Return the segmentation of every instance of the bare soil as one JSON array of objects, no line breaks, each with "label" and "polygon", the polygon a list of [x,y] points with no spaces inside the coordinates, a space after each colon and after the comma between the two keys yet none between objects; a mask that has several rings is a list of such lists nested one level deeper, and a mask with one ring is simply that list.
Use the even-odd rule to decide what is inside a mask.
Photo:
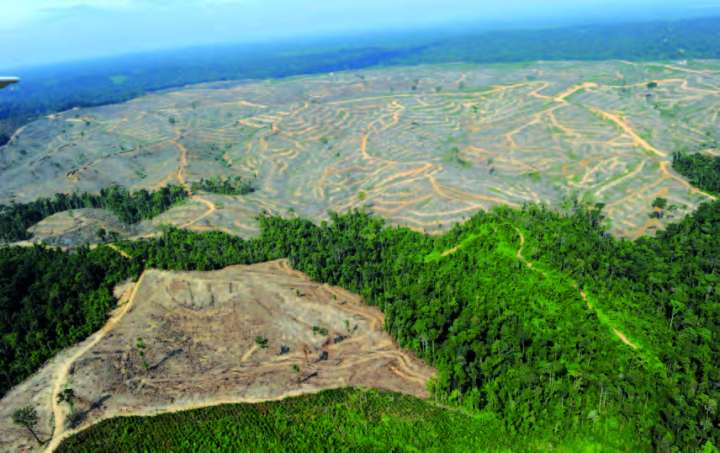
[{"label": "bare soil", "polygon": [[[112,184],[152,190],[170,182],[187,186],[204,176],[238,176],[254,178],[258,191],[243,197],[197,193],[191,199],[156,219],[139,225],[138,235],[149,234],[165,223],[199,231],[218,230],[249,237],[257,233],[256,215],[263,211],[284,215],[291,213],[315,220],[327,219],[327,211],[363,207],[397,224],[431,232],[443,231],[477,211],[497,205],[521,206],[527,202],[544,202],[557,207],[573,192],[604,204],[614,234],[633,238],[653,232],[682,217],[712,197],[693,188],[669,166],[674,151],[707,152],[717,149],[720,90],[720,62],[693,62],[707,69],[695,70],[683,64],[609,62],[542,62],[529,65],[449,65],[383,69],[266,81],[198,85],[149,95],[121,104],[63,112],[32,123],[16,134],[0,153],[0,202],[27,201],[61,191],[95,191]],[[650,219],[654,197],[666,197],[671,207],[661,219]]]},{"label": "bare soil", "polygon": [[[13,409],[30,403],[39,410],[41,438],[53,439],[47,448],[51,451],[66,435],[109,417],[121,415],[151,414],[224,403],[261,401],[345,386],[377,387],[427,397],[426,382],[435,372],[411,354],[400,349],[383,329],[383,315],[379,310],[362,304],[360,297],[344,290],[313,282],[281,260],[252,266],[235,266],[216,272],[186,272],[146,271],[137,284],[119,288],[118,294],[124,293],[120,305],[103,329],[84,342],[60,354],[38,373],[5,396],[0,411],[0,450],[29,451],[39,448],[27,431],[11,425],[9,417]],[[65,388],[72,388],[78,396],[72,410],[66,403],[58,404],[52,396]]]}]

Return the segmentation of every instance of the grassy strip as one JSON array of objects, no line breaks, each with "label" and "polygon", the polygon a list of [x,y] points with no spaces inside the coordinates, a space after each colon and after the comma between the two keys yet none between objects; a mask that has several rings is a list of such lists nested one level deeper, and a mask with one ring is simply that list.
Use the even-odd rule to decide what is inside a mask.
[{"label": "grassy strip", "polygon": [[454,409],[450,409],[413,397],[390,392],[347,388],[266,403],[226,405],[149,417],[120,417],[104,421],[64,441],[57,452],[138,451],[208,452],[233,451],[460,451],[486,451],[508,446],[508,438],[496,435],[502,431],[502,424],[489,413],[470,414]]}]

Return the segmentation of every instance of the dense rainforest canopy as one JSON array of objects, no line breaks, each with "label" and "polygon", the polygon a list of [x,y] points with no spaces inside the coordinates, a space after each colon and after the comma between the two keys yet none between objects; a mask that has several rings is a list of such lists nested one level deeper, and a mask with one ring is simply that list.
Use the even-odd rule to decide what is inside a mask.
[{"label": "dense rainforest canopy", "polygon": [[439,400],[498,413],[510,434],[523,435],[534,432],[596,436],[611,442],[624,440],[645,448],[698,447],[710,440],[717,443],[720,311],[718,290],[720,203],[712,203],[656,237],[633,242],[613,239],[600,228],[600,212],[579,207],[563,215],[535,205],[522,210],[500,209],[480,214],[441,237],[431,237],[402,228],[387,228],[380,219],[358,212],[333,217],[332,223],[319,226],[300,219],[261,218],[262,236],[248,241],[216,232],[200,234],[171,229],[161,238],[119,244],[133,258],[127,259],[107,247],[63,253],[41,247],[0,249],[3,391],[26,377],[57,350],[82,338],[100,325],[112,304],[111,285],[128,276],[137,276],[144,267],[206,270],[288,256],[293,266],[315,279],[355,290],[386,313],[386,329],[404,346],[412,349],[440,370],[432,389]]},{"label": "dense rainforest canopy", "polygon": [[58,351],[84,339],[103,325],[109,312],[115,307],[116,301],[113,295],[113,286],[138,273],[138,264],[124,259],[116,252],[106,246],[91,250],[85,247],[72,252],[66,252],[37,246],[32,248],[10,247],[0,247],[0,394],[4,394],[11,387],[29,376]]},{"label": "dense rainforest canopy", "polygon": [[686,154],[676,153],[673,157],[673,168],[687,178],[695,186],[703,190],[716,194],[720,194],[720,157],[712,156],[705,154],[698,153],[692,154]]}]

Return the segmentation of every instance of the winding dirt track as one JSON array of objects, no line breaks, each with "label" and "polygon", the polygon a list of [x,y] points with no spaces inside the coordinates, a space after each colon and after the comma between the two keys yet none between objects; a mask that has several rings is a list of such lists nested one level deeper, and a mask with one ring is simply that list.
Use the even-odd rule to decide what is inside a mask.
[{"label": "winding dirt track", "polygon": [[176,174],[176,178],[178,182],[187,192],[191,196],[190,198],[203,204],[207,207],[207,211],[196,217],[181,225],[180,228],[190,228],[200,221],[210,216],[217,211],[217,206],[212,201],[200,196],[193,194],[191,185],[187,180],[187,168],[189,164],[187,147],[179,141],[183,134],[179,131],[176,131],[177,137],[171,141],[177,148],[179,152],[179,162]]},{"label": "winding dirt track", "polygon": [[70,371],[77,360],[100,342],[122,319],[134,304],[137,291],[146,275],[143,272],[124,303],[122,299],[119,307],[111,316],[107,323],[98,331],[85,341],[79,349],[62,364],[56,372],[52,385],[51,404],[54,421],[54,429],[52,438],[46,449],[47,452],[52,452],[60,443],[64,437],[65,432],[66,412],[65,407],[57,401],[56,396],[67,382]]},{"label": "winding dirt track", "polygon": [[180,185],[183,186],[189,193],[191,188],[186,179],[187,168],[188,164],[188,151],[184,144],[179,141],[181,137],[180,131],[177,133],[178,137],[171,142],[178,148],[179,154],[179,162],[176,173],[176,178]]},{"label": "winding dirt track", "polygon": [[[669,155],[676,143],[692,149],[715,127],[712,119],[720,115],[715,97],[720,97],[716,72],[671,65],[635,64],[630,72],[623,61],[590,64],[540,63],[516,72],[486,68],[407,68],[402,71],[364,71],[267,83],[250,83],[227,87],[199,86],[138,99],[128,105],[61,113],[27,129],[8,145],[8,155],[17,154],[14,174],[1,171],[0,188],[20,199],[83,188],[93,189],[119,178],[130,187],[159,187],[174,180],[188,190],[199,175],[256,175],[257,193],[242,197],[190,193],[192,202],[173,210],[164,221],[189,229],[217,229],[244,236],[258,233],[253,221],[259,212],[284,213],[290,210],[316,221],[326,219],[325,212],[364,207],[394,223],[434,234],[478,211],[498,205],[520,206],[540,201],[556,206],[567,192],[587,193],[606,205],[612,233],[632,238],[648,230],[645,221],[653,199],[663,190],[678,209],[649,227],[658,228],[690,212],[710,196],[690,187],[682,177],[668,170]],[[47,165],[59,166],[58,176],[36,184],[22,184],[24,175],[48,173]],[[97,143],[111,143],[128,142],[132,148],[100,152]],[[657,68],[670,72],[658,80]],[[659,84],[654,90],[646,88],[650,80]],[[147,228],[157,231],[159,224],[152,223]]]},{"label": "winding dirt track", "polygon": [[[538,270],[534,268],[533,263],[526,259],[523,254],[523,250],[525,245],[525,237],[522,231],[518,227],[513,227],[517,233],[520,239],[520,246],[516,253],[516,258],[525,264],[528,268],[540,273],[544,276],[548,275],[544,271]],[[638,346],[628,339],[626,335],[617,329],[613,327],[612,330],[615,336],[622,342],[634,350],[638,350]],[[589,301],[586,292],[575,283],[574,286],[589,310],[594,310],[594,308]]]},{"label": "winding dirt track", "polygon": [[616,125],[628,135],[636,146],[650,153],[662,158],[667,158],[668,156],[666,152],[660,150],[648,143],[645,139],[641,138],[627,122],[619,116],[615,114],[600,110],[600,109],[593,108],[592,110],[604,118],[610,121]]},{"label": "winding dirt track", "polygon": [[211,201],[198,195],[194,195],[190,198],[203,204],[207,207],[207,211],[180,226],[180,228],[190,228],[200,221],[210,216],[217,211],[217,206]]},{"label": "winding dirt track", "polygon": [[115,244],[108,244],[108,247],[116,252],[126,259],[130,259],[131,257],[128,253],[120,248]]},{"label": "winding dirt track", "polygon": [[[527,268],[540,273],[544,276],[547,276],[546,272],[537,269],[532,262],[526,259],[523,254],[525,243],[525,236],[519,228],[513,226],[520,239],[520,246],[515,253],[515,257],[524,264]],[[612,327],[612,331],[617,338],[626,345],[635,350],[639,348],[636,344],[629,340],[625,334],[616,328]],[[575,283],[572,284],[577,291],[581,298],[585,303],[588,309],[595,310],[588,298],[586,292]],[[441,256],[444,257],[454,254],[460,249],[459,245],[441,252]]]}]

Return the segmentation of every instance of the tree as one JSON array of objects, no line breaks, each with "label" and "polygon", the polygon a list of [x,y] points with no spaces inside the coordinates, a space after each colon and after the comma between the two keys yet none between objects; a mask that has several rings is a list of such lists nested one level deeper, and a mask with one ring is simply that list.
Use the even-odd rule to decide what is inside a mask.
[{"label": "tree", "polygon": [[70,388],[67,388],[57,394],[56,396],[58,404],[59,403],[67,402],[70,407],[72,412],[74,406],[74,402],[76,396],[74,390]]},{"label": "tree", "polygon": [[13,422],[17,425],[27,428],[39,444],[43,444],[35,432],[36,427],[38,422],[38,416],[37,412],[32,406],[26,406],[13,412],[12,417]]},{"label": "tree", "polygon": [[268,347],[268,342],[269,342],[267,338],[263,336],[256,336],[255,341],[258,346],[264,349]]},{"label": "tree", "polygon": [[661,197],[657,197],[652,203],[652,207],[654,208],[654,212],[650,216],[658,219],[662,218],[664,214],[664,210],[666,209],[668,203],[667,199]]},{"label": "tree", "polygon": [[667,206],[668,200],[664,198],[660,197],[656,197],[652,204],[652,208],[662,209],[664,210]]},{"label": "tree", "polygon": [[142,360],[143,366],[144,367],[146,371],[148,371],[150,366],[149,363],[146,358],[145,353],[146,346],[142,338],[138,336],[136,346],[138,353]]}]

